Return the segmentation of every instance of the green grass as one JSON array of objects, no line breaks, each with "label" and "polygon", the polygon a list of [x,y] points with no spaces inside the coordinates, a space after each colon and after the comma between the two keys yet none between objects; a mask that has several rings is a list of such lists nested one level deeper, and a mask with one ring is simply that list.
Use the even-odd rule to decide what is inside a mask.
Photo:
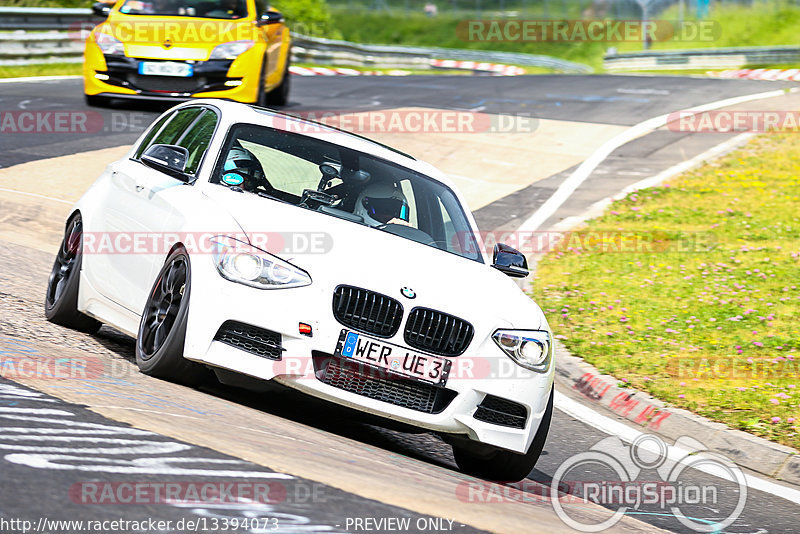
[{"label": "green grass", "polygon": [[48,64],[27,65],[19,66],[0,66],[0,78],[63,75],[80,75],[82,67],[81,63],[50,63]]},{"label": "green grass", "polygon": [[[332,9],[333,26],[340,30],[345,40],[368,43],[429,46],[507,51],[549,55],[588,65],[598,72],[602,72],[602,58],[608,47],[615,47],[621,52],[642,51],[644,46],[638,42],[622,42],[618,43],[590,42],[557,43],[549,42],[485,42],[467,41],[460,38],[457,31],[459,21],[477,18],[474,14],[452,14],[444,13],[432,18],[416,12],[408,14],[348,10],[337,7]],[[714,6],[709,19],[719,25],[713,40],[672,40],[652,43],[652,50],[745,46],[797,45],[797,29],[800,25],[800,6],[776,2],[772,4],[757,4],[752,7]],[[678,20],[677,8],[673,8],[658,16],[659,20]],[[492,14],[484,13],[483,18],[492,18]]]},{"label": "green grass", "polygon": [[604,43],[555,43],[470,41],[462,39],[457,32],[458,24],[466,17],[443,14],[436,17],[428,17],[418,13],[402,16],[376,12],[355,12],[332,9],[333,25],[341,31],[344,39],[351,41],[376,44],[389,44],[506,51],[549,55],[580,63],[588,64],[598,71],[602,68],[602,56],[608,44]]},{"label": "green grass", "polygon": [[[607,232],[606,236],[576,232],[543,258],[536,276],[534,296],[548,314],[552,327],[572,353],[636,388],[707,417],[800,449],[800,211],[800,136],[793,134],[763,135],[722,160],[676,178],[664,186],[642,190],[612,204],[604,215],[588,223],[587,232]],[[626,248],[620,248],[619,236],[625,236]],[[634,246],[632,236],[638,236],[640,246]]]},{"label": "green grass", "polygon": [[[800,24],[800,7],[786,2],[774,2],[770,4],[755,3],[752,7],[736,6],[714,6],[708,19],[718,25],[718,33],[713,40],[675,40],[653,43],[652,50],[683,49],[719,47],[798,45],[797,29]],[[662,20],[678,20],[677,8],[673,7],[657,17]],[[617,48],[621,51],[639,51],[643,47],[638,43],[621,43]]]}]

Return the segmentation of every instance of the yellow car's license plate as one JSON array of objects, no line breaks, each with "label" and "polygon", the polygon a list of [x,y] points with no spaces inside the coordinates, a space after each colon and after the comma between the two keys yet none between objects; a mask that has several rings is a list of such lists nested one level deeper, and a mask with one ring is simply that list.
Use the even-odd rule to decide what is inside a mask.
[{"label": "yellow car's license plate", "polygon": [[139,65],[139,73],[143,75],[157,75],[166,76],[189,77],[193,76],[193,68],[190,64],[175,62],[141,62]]}]

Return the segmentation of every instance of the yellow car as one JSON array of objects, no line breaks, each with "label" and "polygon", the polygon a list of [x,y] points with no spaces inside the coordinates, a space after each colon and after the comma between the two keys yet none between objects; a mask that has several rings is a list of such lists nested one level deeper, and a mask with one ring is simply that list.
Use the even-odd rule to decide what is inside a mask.
[{"label": "yellow car", "polygon": [[99,2],[93,6],[94,13],[108,18],[92,30],[85,44],[83,71],[86,103],[93,106],[106,105],[111,98],[147,98],[163,100],[185,100],[191,97],[220,98],[261,105],[285,105],[288,99],[290,84],[289,72],[291,39],[282,15],[266,5],[266,0],[119,0],[113,7]]}]

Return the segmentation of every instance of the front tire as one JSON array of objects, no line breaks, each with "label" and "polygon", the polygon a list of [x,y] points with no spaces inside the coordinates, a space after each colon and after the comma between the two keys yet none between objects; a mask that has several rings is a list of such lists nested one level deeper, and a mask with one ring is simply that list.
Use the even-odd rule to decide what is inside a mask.
[{"label": "front tire", "polygon": [[100,322],[79,312],[77,307],[78,299],[80,274],[82,265],[83,228],[81,215],[77,213],[67,221],[64,237],[49,277],[44,306],[47,320],[56,324],[92,334],[97,332],[101,326]]},{"label": "front tire", "polygon": [[184,248],[177,248],[168,258],[161,270],[150,293],[142,315],[136,343],[136,362],[142,372],[149,375],[192,385],[196,385],[204,381],[209,372],[204,367],[183,357],[191,284],[191,268],[188,254]]},{"label": "front tire", "polygon": [[283,106],[288,105],[291,81],[290,83],[291,77],[289,70],[291,53],[290,51],[286,61],[283,77],[280,84],[266,95],[266,103],[271,106]]},{"label": "front tire", "polygon": [[90,107],[97,107],[104,108],[109,106],[110,102],[110,98],[102,96],[92,95],[84,95],[86,105]]},{"label": "front tire", "polygon": [[467,474],[492,481],[515,482],[525,479],[533,469],[542,452],[548,433],[552,416],[554,397],[554,393],[551,389],[548,404],[536,434],[527,452],[523,454],[498,449],[486,455],[477,455],[467,449],[456,446],[453,447],[454,458],[460,470]]}]

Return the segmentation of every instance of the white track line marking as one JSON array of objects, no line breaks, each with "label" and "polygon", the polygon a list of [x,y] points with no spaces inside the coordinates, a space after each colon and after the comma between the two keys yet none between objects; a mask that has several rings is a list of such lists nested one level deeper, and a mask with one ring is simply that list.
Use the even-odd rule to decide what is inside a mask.
[{"label": "white track line marking", "polygon": [[[561,207],[571,195],[613,151],[631,141],[665,125],[671,113],[651,118],[635,125],[606,142],[591,155],[560,185],[556,191],[533,215],[523,222],[517,231],[523,234],[535,231]],[[695,107],[690,107],[690,111],[701,112],[717,109],[750,101],[780,96],[788,92],[784,90],[775,90],[766,92],[730,98]],[[793,88],[790,92],[798,91]]]},{"label": "white track line marking", "polygon": [[[606,157],[617,148],[634,139],[666,124],[669,113],[643,121],[611,139],[598,149],[586,160],[578,168],[532,216],[524,222],[518,231],[534,231],[555,212]],[[566,414],[606,434],[614,435],[627,442],[632,442],[645,433],[603,415],[591,408],[569,398],[559,392],[555,392],[556,407]],[[754,134],[743,134],[722,143],[695,157],[671,167],[662,172],[631,185],[618,194],[595,203],[589,211],[602,210],[610,201],[633,190],[655,185],[675,174],[689,169],[701,163],[708,158],[726,151],[752,136]],[[744,473],[747,487],[777,496],[796,504],[800,504],[800,491],[777,483]],[[787,92],[778,90],[717,101],[691,109],[698,112],[706,111],[749,101],[779,96]],[[669,445],[668,455],[676,459],[685,455],[687,451]],[[719,472],[701,467],[701,471],[719,477]]]},{"label": "white track line marking", "polygon": [[756,134],[747,132],[721,143],[690,159],[679,163],[654,175],[648,177],[626,187],[616,194],[597,201],[588,208],[586,212],[579,215],[566,218],[553,226],[552,230],[558,232],[564,232],[581,223],[601,215],[612,202],[623,198],[630,193],[638,190],[656,186],[678,174],[691,170],[710,160],[727,153],[744,143]]},{"label": "white track line marking", "polygon": [[[554,395],[555,407],[570,416],[604,433],[616,436],[626,442],[631,443],[641,436],[645,434],[637,429],[605,416],[557,391]],[[751,475],[743,472],[748,489],[753,489],[774,495],[796,504],[800,504],[800,490],[795,489]],[[668,446],[668,457],[677,459],[685,456],[688,452],[678,447]],[[727,480],[733,480],[728,476],[720,476],[720,471],[701,466],[694,467],[705,473]],[[645,447],[649,446],[647,441],[642,441],[641,446]],[[652,452],[658,452],[657,447],[651,446]]]},{"label": "white track line marking", "polygon": [[73,205],[74,202],[56,198],[28,192],[19,191],[11,189],[4,188],[0,188],[0,192],[6,192],[35,197],[44,199],[69,205]]}]

